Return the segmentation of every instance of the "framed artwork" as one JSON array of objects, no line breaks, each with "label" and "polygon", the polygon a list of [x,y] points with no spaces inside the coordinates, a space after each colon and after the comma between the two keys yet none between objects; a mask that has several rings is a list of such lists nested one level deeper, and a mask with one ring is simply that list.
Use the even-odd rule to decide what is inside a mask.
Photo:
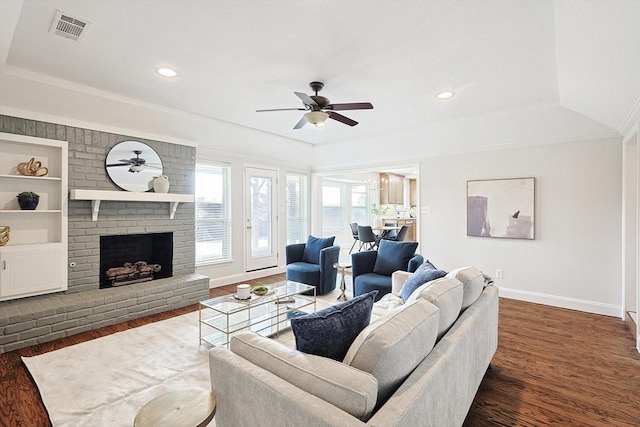
[{"label": "framed artwork", "polygon": [[524,239],[534,239],[535,233],[535,178],[515,178],[513,179],[478,180],[467,181],[467,236]]}]

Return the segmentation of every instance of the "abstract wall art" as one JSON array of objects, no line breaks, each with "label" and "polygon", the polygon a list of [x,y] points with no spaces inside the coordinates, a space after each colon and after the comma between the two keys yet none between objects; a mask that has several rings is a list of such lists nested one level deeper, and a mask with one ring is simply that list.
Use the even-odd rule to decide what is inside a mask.
[{"label": "abstract wall art", "polygon": [[490,180],[473,180],[467,181],[467,235],[471,236],[522,239],[534,239],[535,233],[535,178],[498,179]]}]

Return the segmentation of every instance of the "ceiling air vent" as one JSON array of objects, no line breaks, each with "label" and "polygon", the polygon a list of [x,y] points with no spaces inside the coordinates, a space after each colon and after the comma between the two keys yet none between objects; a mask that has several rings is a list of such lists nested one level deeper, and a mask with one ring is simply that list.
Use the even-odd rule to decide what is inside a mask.
[{"label": "ceiling air vent", "polygon": [[57,11],[53,21],[49,32],[72,40],[77,41],[81,38],[86,31],[90,23],[73,17],[60,11]]}]

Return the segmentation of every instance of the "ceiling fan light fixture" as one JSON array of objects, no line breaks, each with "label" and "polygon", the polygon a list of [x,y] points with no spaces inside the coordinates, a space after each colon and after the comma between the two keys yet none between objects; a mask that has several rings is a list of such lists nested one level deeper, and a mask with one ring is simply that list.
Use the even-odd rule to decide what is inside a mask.
[{"label": "ceiling fan light fixture", "polygon": [[329,114],[325,112],[319,111],[312,111],[305,114],[304,116],[307,122],[317,127],[325,126],[325,122],[329,116]]},{"label": "ceiling fan light fixture", "polygon": [[129,169],[129,172],[136,173],[143,171],[145,169],[144,165],[131,165]]}]

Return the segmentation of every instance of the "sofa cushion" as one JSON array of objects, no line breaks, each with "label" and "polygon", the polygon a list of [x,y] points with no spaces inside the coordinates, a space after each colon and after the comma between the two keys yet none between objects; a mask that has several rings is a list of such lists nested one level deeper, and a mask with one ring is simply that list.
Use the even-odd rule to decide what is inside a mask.
[{"label": "sofa cushion", "polygon": [[437,279],[446,275],[446,272],[432,267],[434,266],[428,261],[426,261],[409,277],[402,288],[400,295],[405,302],[413,292],[420,286],[430,281]]},{"label": "sofa cushion", "polygon": [[323,249],[334,245],[335,236],[330,237],[326,238],[318,238],[310,235],[304,249],[302,260],[302,262],[305,262],[313,264],[319,264],[320,252]]},{"label": "sofa cushion", "polygon": [[332,404],[354,416],[364,421],[368,420],[375,406],[378,388],[376,379],[372,375],[336,361],[322,357],[303,353],[299,351],[290,349],[278,342],[251,332],[241,332],[232,337],[230,343],[230,350],[234,353],[305,391],[318,397]]},{"label": "sofa cushion", "polygon": [[380,243],[373,271],[374,273],[390,277],[395,270],[406,270],[411,259],[414,255],[419,242],[403,241],[399,242],[386,240],[381,240]]},{"label": "sofa cushion", "polygon": [[452,271],[447,274],[448,277],[453,277],[459,280],[463,285],[464,296],[461,308],[461,312],[465,310],[477,300],[481,293],[484,287],[485,279],[481,271],[474,267],[464,267]]},{"label": "sofa cushion", "polygon": [[372,374],[378,380],[378,400],[377,407],[382,406],[414,369],[431,351],[435,343],[438,329],[439,315],[437,307],[425,300],[421,299],[404,305],[394,310],[386,316],[374,321],[360,333],[351,346],[342,363]]},{"label": "sofa cushion", "polygon": [[442,337],[456,321],[459,316],[463,298],[463,287],[461,282],[454,278],[450,277],[444,277],[428,282],[416,289],[407,301],[407,303],[417,299],[424,299],[432,303],[440,309],[440,319],[438,329],[438,340]]},{"label": "sofa cushion", "polygon": [[295,337],[296,349],[306,353],[322,356],[341,361],[344,357],[355,338],[370,322],[373,303],[378,291],[372,291],[349,300],[306,315],[291,319],[291,327]]}]

